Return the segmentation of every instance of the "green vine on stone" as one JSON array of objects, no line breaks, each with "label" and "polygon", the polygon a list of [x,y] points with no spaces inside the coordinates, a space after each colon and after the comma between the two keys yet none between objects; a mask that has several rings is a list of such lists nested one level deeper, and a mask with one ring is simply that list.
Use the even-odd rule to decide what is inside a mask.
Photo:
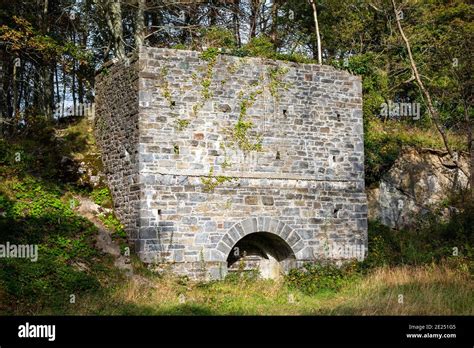
[{"label": "green vine on stone", "polygon": [[209,88],[210,88],[212,82],[210,78],[205,78],[201,83],[202,88],[202,92],[201,93],[204,100],[206,100],[212,97],[212,93]]},{"label": "green vine on stone", "polygon": [[263,89],[261,88],[251,92],[248,97],[243,97],[243,92],[239,93],[239,98],[241,99],[240,106],[240,111],[239,115],[238,120],[233,129],[232,133],[234,141],[236,142],[240,149],[246,152],[251,151],[262,151],[262,142],[261,135],[257,135],[257,138],[255,142],[251,142],[249,139],[249,132],[253,127],[254,125],[252,121],[247,120],[247,113],[249,108],[253,106],[256,100],[257,96],[263,93]]},{"label": "green vine on stone", "polygon": [[190,121],[186,119],[177,119],[176,122],[176,127],[178,131],[182,131],[187,128],[190,123]]},{"label": "green vine on stone", "polygon": [[201,177],[201,181],[204,187],[204,191],[206,192],[210,192],[212,191],[219,185],[226,182],[230,182],[234,180],[236,180],[236,178],[221,175],[215,176],[214,173],[214,169],[212,166],[207,177]]},{"label": "green vine on stone", "polygon": [[284,75],[288,73],[289,69],[286,67],[281,67],[277,68],[269,68],[268,71],[268,76],[270,81],[268,86],[269,88],[270,93],[274,99],[278,102],[280,98],[278,91],[281,87],[282,88],[286,90],[290,87],[289,83],[282,82],[282,79]]},{"label": "green vine on stone", "polygon": [[166,77],[168,73],[168,69],[165,67],[163,67],[160,72],[160,76],[162,83],[160,86],[161,91],[163,96],[168,102],[170,108],[174,108],[175,104],[175,103],[172,98],[171,93],[169,86],[169,84],[166,78]]},{"label": "green vine on stone", "polygon": [[[198,57],[203,60],[208,62],[205,74],[201,82],[201,96],[201,100],[193,106],[193,114],[195,117],[203,106],[205,101],[212,98],[213,94],[210,88],[212,83],[213,73],[213,69],[217,61],[217,59],[220,53],[217,48],[211,47],[202,52]],[[191,76],[193,80],[197,80],[197,76],[195,73]]]},{"label": "green vine on stone", "polygon": [[224,152],[224,161],[220,164],[222,168],[222,169],[226,169],[230,167],[231,167],[232,164],[227,154],[227,150],[225,144],[221,142],[220,147]]},{"label": "green vine on stone", "polygon": [[218,48],[213,47],[209,47],[200,54],[199,57],[201,59],[210,62],[214,61],[215,62],[220,53]]}]

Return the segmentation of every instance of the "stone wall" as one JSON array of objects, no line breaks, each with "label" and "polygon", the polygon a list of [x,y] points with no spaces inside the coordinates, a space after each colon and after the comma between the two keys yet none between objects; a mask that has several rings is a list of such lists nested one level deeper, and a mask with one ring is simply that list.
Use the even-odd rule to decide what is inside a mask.
[{"label": "stone wall", "polygon": [[[126,118],[99,131],[104,149],[104,160],[116,174],[110,173],[116,208],[132,228],[130,217],[136,216],[136,192],[140,188],[139,216],[137,229],[130,232],[143,261],[172,263],[176,272],[194,276],[204,270],[211,277],[221,277],[227,270],[227,258],[235,246],[244,236],[257,232],[266,232],[279,237],[292,249],[292,267],[322,259],[324,246],[330,243],[366,245],[367,221],[367,207],[364,189],[361,78],[325,66],[278,62],[253,58],[239,58],[223,55],[200,58],[198,52],[151,48],[145,48],[139,53],[138,92],[134,83],[136,63],[127,68],[118,66],[98,84],[98,96],[108,92],[112,86],[123,95],[96,109],[99,119],[108,120]],[[127,162],[121,152],[120,139],[125,139],[131,161]],[[138,96],[138,134],[135,101]],[[136,184],[137,162],[139,176]],[[138,148],[137,158],[132,152]]]},{"label": "stone wall", "polygon": [[139,96],[138,87],[138,61],[134,59],[125,63],[105,65],[96,77],[96,91],[95,100],[97,117],[94,119],[94,123],[97,142],[101,149],[104,168],[112,194],[115,212],[129,234],[131,240],[135,240],[138,234],[140,194],[138,167],[138,146],[139,132],[138,125],[139,117],[138,100]]}]

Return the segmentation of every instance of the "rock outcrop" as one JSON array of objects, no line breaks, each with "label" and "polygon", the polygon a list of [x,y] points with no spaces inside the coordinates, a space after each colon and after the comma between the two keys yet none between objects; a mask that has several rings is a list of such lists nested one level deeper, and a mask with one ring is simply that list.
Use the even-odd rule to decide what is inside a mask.
[{"label": "rock outcrop", "polygon": [[[447,152],[433,149],[420,149],[406,148],[390,170],[382,179],[378,187],[367,189],[369,212],[369,219],[378,220],[385,225],[396,228],[410,226],[420,215],[439,210],[443,216],[448,216],[450,211],[455,208],[448,206],[449,199],[468,187],[468,179],[462,171],[456,167]],[[464,171],[469,172],[467,155],[459,154],[459,161]]]}]

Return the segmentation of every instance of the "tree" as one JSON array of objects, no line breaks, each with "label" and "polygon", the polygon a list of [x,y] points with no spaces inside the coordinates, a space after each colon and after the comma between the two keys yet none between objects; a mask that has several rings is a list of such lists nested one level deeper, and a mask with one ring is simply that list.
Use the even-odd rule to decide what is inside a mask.
[{"label": "tree", "polygon": [[145,12],[146,0],[137,0],[136,18],[135,39],[135,44],[137,49],[144,44],[145,36]]},{"label": "tree", "polygon": [[[430,93],[426,88],[422,80],[418,71],[417,65],[413,57],[411,46],[409,41],[403,30],[400,19],[400,11],[396,5],[395,0],[391,0],[396,21],[398,29],[407,49],[409,59],[414,80],[415,80],[423,95],[426,102],[430,117],[435,125],[435,126],[442,138],[444,145],[452,160],[459,170],[461,170],[471,181],[471,191],[474,198],[474,191],[472,188],[472,179],[474,176],[474,168],[473,164],[472,151],[470,151],[471,155],[471,173],[469,174],[463,170],[459,162],[458,157],[452,150],[448,142],[447,136],[443,126],[441,123],[438,110],[434,107]],[[471,143],[469,146],[472,146],[472,131],[469,131],[470,136],[468,138]]]},{"label": "tree", "polygon": [[122,21],[122,8],[120,0],[98,0],[102,7],[102,10],[105,16],[107,25],[112,37],[112,44],[113,50],[117,59],[122,60],[126,58],[125,47],[124,45]]},{"label": "tree", "polygon": [[315,33],[317,44],[318,60],[318,64],[322,64],[321,42],[318,20],[317,9],[316,5],[315,0],[309,0],[312,7],[315,29]]}]

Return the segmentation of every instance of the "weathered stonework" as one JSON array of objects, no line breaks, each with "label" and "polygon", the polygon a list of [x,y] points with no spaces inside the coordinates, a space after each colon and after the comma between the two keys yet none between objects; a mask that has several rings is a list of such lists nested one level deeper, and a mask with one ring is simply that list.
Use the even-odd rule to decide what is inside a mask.
[{"label": "weathered stonework", "polygon": [[[367,205],[364,191],[362,101],[360,78],[327,66],[278,62],[253,58],[242,58],[220,55],[215,59],[203,60],[198,52],[144,47],[137,57],[126,63],[119,63],[107,68],[107,74],[98,74],[96,85],[96,131],[113,196],[115,209],[142,259],[146,262],[170,263],[176,273],[219,278],[226,274],[229,265],[246,254],[275,259],[285,270],[326,257],[323,247],[329,243],[349,245],[367,244]],[[236,126],[240,120],[245,129],[240,134]]]}]

